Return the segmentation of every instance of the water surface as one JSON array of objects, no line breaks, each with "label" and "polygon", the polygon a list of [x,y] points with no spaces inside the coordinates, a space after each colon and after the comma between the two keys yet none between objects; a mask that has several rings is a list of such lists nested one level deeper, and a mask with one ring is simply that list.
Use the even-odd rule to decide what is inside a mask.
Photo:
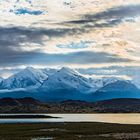
[{"label": "water surface", "polygon": [[[140,114],[117,114],[113,113],[115,114],[31,114],[34,115],[43,115],[57,117],[61,117],[59,118],[42,118],[26,119],[25,118],[19,119],[21,118],[17,119],[0,119],[0,123],[31,123],[54,122],[104,122],[111,123],[128,124],[140,124]],[[16,115],[14,114],[0,114],[3,115]],[[20,115],[29,115],[27,114],[17,114]]]}]

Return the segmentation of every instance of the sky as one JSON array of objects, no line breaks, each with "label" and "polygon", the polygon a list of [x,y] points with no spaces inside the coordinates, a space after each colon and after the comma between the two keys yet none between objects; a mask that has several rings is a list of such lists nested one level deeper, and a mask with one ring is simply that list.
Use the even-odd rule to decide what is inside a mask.
[{"label": "sky", "polygon": [[49,67],[58,68],[65,66],[79,70],[82,74],[94,76],[94,77],[111,76],[124,77],[128,79],[133,79],[137,82],[139,82],[140,76],[140,0],[0,0],[0,76],[7,77],[11,74],[20,69],[30,66],[37,68]]}]

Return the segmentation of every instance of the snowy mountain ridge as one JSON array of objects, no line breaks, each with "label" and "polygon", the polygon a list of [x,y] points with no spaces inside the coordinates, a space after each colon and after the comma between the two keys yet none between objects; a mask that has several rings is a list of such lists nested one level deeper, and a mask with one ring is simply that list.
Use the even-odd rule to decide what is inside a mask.
[{"label": "snowy mountain ridge", "polygon": [[[19,88],[38,87],[42,86],[41,87],[49,89],[56,88],[52,85],[55,85],[57,82],[57,88],[61,85],[62,86],[73,87],[73,89],[80,89],[86,91],[90,90],[95,91],[100,88],[108,84],[115,82],[120,79],[116,78],[112,77],[113,78],[103,78],[99,79],[87,78],[80,74],[79,72],[72,69],[65,67],[60,68],[62,69],[36,69],[32,67],[28,67],[24,69],[6,79],[2,79],[1,77],[0,81],[1,85],[0,84],[0,89],[14,89]],[[59,86],[58,85],[59,83]]]},{"label": "snowy mountain ridge", "polygon": [[72,69],[64,67],[60,69],[37,69],[30,67],[28,67],[13,75],[6,79],[2,79],[0,83],[0,98],[7,97],[18,98],[31,97],[45,102],[48,101],[62,101],[70,99],[73,100],[79,100],[92,101],[108,99],[124,97],[129,98],[129,97],[134,98],[140,98],[140,89],[139,89],[130,81],[129,81],[122,79],[113,77],[109,78],[106,78],[96,79],[84,77],[83,75],[76,71]]},{"label": "snowy mountain ridge", "polygon": [[1,89],[11,89],[22,88],[26,88],[32,86],[40,85],[48,76],[40,70],[32,68],[33,67],[27,67],[26,69],[22,70],[19,72],[13,75],[8,78],[3,80],[1,84]]}]

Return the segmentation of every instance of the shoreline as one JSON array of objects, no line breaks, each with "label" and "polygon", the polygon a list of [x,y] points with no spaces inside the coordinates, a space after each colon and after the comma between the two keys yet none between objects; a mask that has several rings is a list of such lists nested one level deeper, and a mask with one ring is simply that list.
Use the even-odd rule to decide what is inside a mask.
[{"label": "shoreline", "polygon": [[47,122],[57,123],[62,122],[67,123],[65,122],[74,123],[72,122],[78,123],[82,123],[84,122],[91,123],[95,122],[119,124],[139,124],[140,126],[140,115],[139,113],[135,114],[121,114],[123,113],[117,114],[113,113],[109,114],[103,113],[105,114],[93,114],[95,113],[89,114],[80,114],[76,113],[72,114],[60,114],[62,113],[56,114],[29,114],[25,113],[27,114],[1,114],[0,117],[0,124],[13,123],[13,124],[24,123],[49,123]]},{"label": "shoreline", "polygon": [[1,115],[0,113],[0,119],[45,119],[49,118],[47,119],[52,118],[60,118],[58,117],[54,117],[50,115],[36,114],[5,114]]}]

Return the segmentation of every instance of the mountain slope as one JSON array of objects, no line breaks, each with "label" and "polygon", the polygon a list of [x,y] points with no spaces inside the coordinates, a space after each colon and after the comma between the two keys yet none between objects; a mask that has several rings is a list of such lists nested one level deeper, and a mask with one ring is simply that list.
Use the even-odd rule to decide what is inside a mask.
[{"label": "mountain slope", "polygon": [[93,91],[96,91],[101,88],[109,84],[116,82],[117,81],[121,79],[114,77],[108,77],[110,78],[106,77],[102,77],[104,78],[97,79],[89,78],[89,82],[93,87]]},{"label": "mountain slope", "polygon": [[39,101],[32,98],[21,98],[17,99],[9,98],[2,98],[4,99],[0,99],[0,113],[23,113],[27,112],[34,113],[140,113],[140,99],[130,99],[126,98],[122,99],[123,98],[117,99],[113,99],[95,102],[89,102],[77,100],[68,100],[61,102],[51,102],[43,103]]},{"label": "mountain slope", "polygon": [[17,99],[9,98],[3,98],[1,99],[0,100],[0,106],[22,106],[33,105],[37,105],[41,103],[39,101],[32,98],[21,98]]},{"label": "mountain slope", "polygon": [[27,67],[27,68],[21,71],[16,74],[13,75],[7,79],[3,80],[3,82],[1,84],[1,89],[12,89],[21,88],[25,88],[33,86],[37,86],[41,84],[48,76],[40,70],[35,69],[31,67]]},{"label": "mountain slope", "polygon": [[99,79],[87,78],[82,75],[76,71],[73,70],[69,68],[64,67],[59,70],[55,69],[36,69],[29,67],[25,68],[27,69],[22,70],[16,74],[6,79],[2,79],[0,85],[0,98],[8,97],[17,98],[31,97],[42,101],[57,101],[70,100],[68,99],[75,100],[96,101],[101,100],[117,98],[140,98],[140,89],[137,88],[132,82],[112,77],[110,78],[105,78]]},{"label": "mountain slope", "polygon": [[2,83],[4,79],[1,77],[0,78],[0,85]]},{"label": "mountain slope", "polygon": [[115,98],[140,98],[140,90],[133,84],[129,81],[123,81],[119,80],[121,81],[117,81],[113,83],[107,85],[101,88],[97,91],[94,93],[93,94],[93,98],[96,100],[103,100]]},{"label": "mountain slope", "polygon": [[89,95],[93,87],[90,84],[88,79],[82,76],[77,72],[71,69],[63,67],[55,73],[47,78],[47,80],[45,80],[40,88],[38,89],[40,93],[44,93],[46,97],[45,98],[50,100],[52,101],[56,100],[57,101],[61,101],[69,99],[74,99],[72,100],[79,99],[84,99],[88,98]]},{"label": "mountain slope", "polygon": [[88,93],[89,91],[92,87],[89,82],[88,79],[87,79],[83,77],[75,71],[71,69],[67,68],[64,68],[63,66],[63,68],[59,70],[55,73],[49,77],[48,78],[48,79],[44,81],[43,85],[40,87],[46,91],[50,91],[63,90],[73,90],[81,92]]}]

